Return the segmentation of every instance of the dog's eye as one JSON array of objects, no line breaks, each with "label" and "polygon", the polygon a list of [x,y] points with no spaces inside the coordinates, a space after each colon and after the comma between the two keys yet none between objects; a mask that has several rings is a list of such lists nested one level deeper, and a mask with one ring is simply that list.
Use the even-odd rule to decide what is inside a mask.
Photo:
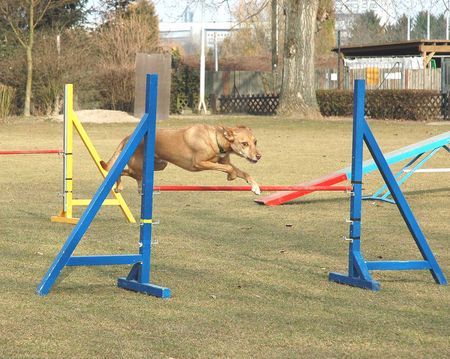
[{"label": "dog's eye", "polygon": [[257,144],[257,140],[254,141],[255,147]]},{"label": "dog's eye", "polygon": [[245,148],[246,147],[248,146],[248,142],[242,142],[242,144]]}]

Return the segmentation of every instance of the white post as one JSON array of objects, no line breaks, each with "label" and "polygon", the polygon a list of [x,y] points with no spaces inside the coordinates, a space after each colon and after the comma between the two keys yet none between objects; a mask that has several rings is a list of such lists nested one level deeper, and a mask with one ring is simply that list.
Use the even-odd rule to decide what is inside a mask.
[{"label": "white post", "polygon": [[217,36],[217,32],[215,30],[214,32],[214,40],[213,38],[214,44],[214,58],[215,70],[217,73],[218,69],[218,59],[217,55],[218,55]]},{"label": "white post", "polygon": [[450,21],[449,17],[450,7],[450,0],[448,0],[447,3],[447,8],[446,13],[447,11],[446,22],[446,40],[449,40],[449,29]]},{"label": "white post", "polygon": [[446,23],[446,40],[449,40],[449,13],[447,10]]},{"label": "white post", "polygon": [[205,94],[205,30],[203,25],[202,23],[201,34],[201,46],[200,67],[200,91],[198,109],[199,113],[206,113]]},{"label": "white post", "polygon": [[408,15],[407,20],[407,41],[410,41],[411,24],[411,20],[410,15]]},{"label": "white post", "polygon": [[56,41],[57,49],[58,59],[59,59],[61,52],[61,38],[59,33],[56,37]]}]

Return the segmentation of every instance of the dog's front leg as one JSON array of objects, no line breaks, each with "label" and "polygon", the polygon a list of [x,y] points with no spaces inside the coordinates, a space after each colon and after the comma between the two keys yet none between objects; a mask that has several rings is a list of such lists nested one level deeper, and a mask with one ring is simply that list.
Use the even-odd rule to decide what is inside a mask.
[{"label": "dog's front leg", "polygon": [[194,167],[198,170],[215,170],[227,173],[228,175],[228,180],[232,180],[236,178],[237,174],[233,166],[229,164],[224,164],[207,161],[201,161],[197,163],[194,163]]},{"label": "dog's front leg", "polygon": [[230,164],[234,169],[237,175],[237,177],[244,179],[247,183],[251,185],[252,189],[251,189],[256,195],[260,195],[261,193],[259,186],[253,179],[249,174]]},{"label": "dog's front leg", "polygon": [[253,179],[249,174],[241,170],[235,166],[230,163],[229,158],[230,157],[225,157],[219,162],[225,164],[226,164],[232,167],[233,167],[234,171],[235,172],[237,177],[244,179],[247,183],[251,185],[251,190],[257,195],[261,194],[261,192],[258,184]]}]

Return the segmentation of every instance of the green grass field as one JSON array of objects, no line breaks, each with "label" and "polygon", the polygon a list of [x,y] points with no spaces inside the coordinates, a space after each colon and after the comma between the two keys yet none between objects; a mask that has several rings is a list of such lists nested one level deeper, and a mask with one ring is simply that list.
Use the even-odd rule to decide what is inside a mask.
[{"label": "green grass field", "polygon": [[[39,298],[35,289],[71,231],[71,225],[50,223],[49,218],[61,210],[62,160],[58,155],[0,156],[2,194],[0,198],[0,358],[341,358],[448,358],[450,354],[450,288],[436,284],[428,271],[372,273],[383,287],[379,293],[330,283],[327,278],[329,271],[346,271],[348,244],[340,238],[348,234],[349,196],[341,193],[317,193],[283,206],[267,207],[256,205],[252,192],[224,193],[165,193],[155,196],[153,217],[162,223],[154,229],[158,244],[153,245],[152,282],[172,288],[172,299],[163,300],[119,289],[115,285],[117,277],[126,275],[130,269],[125,266],[66,268],[48,296]],[[261,162],[254,166],[237,157],[233,162],[250,173],[262,184],[294,184],[333,172],[348,165],[351,160],[351,120],[301,121],[251,117],[209,117],[202,119],[173,118],[157,125],[175,127],[197,122],[231,125],[241,123],[253,128],[263,155]],[[435,174],[416,174],[402,188],[444,272],[450,279],[450,190],[448,173]],[[366,259],[421,259],[420,255],[395,206],[363,202],[362,246]],[[77,254],[137,253],[139,226],[127,224],[118,208],[106,207],[101,210],[78,249]],[[0,124],[0,149],[61,148],[62,124],[52,121],[13,119]],[[422,123],[371,121],[372,129],[386,152],[450,130],[450,123],[441,126]],[[79,139],[75,136],[74,198],[86,198],[91,196],[102,180]],[[86,129],[101,155],[108,158],[122,137],[132,131],[134,124],[88,125]],[[165,171],[156,173],[155,184],[228,184],[224,174],[215,172],[189,173],[170,165]],[[140,212],[135,181],[125,178],[124,196],[137,218]],[[450,155],[441,152],[429,163],[430,167],[450,167]],[[365,193],[370,194],[381,182],[378,174],[365,177]]]}]

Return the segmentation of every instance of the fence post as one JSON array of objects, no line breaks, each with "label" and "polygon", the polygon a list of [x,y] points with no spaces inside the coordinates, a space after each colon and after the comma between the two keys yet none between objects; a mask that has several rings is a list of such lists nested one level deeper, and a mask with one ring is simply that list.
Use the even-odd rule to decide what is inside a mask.
[{"label": "fence post", "polygon": [[210,107],[211,111],[213,114],[217,114],[218,113],[217,108],[217,98],[216,94],[210,94]]}]

